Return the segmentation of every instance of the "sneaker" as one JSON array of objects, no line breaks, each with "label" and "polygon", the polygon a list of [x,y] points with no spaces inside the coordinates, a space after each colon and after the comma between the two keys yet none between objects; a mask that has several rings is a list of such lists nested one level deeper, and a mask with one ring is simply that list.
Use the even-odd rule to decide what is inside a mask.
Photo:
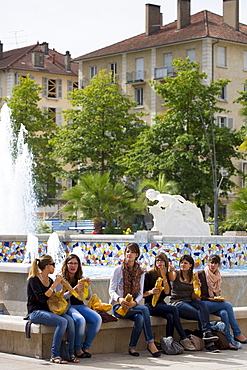
[{"label": "sneaker", "polygon": [[221,351],[213,344],[210,346],[206,347],[206,350],[209,352],[214,353],[218,353]]},{"label": "sneaker", "polygon": [[218,336],[214,335],[213,335],[211,331],[208,331],[203,333],[203,337],[202,339],[206,341],[215,341],[219,339]]},{"label": "sneaker", "polygon": [[184,338],[186,339],[181,339],[180,342],[181,345],[183,346],[185,350],[194,351],[196,350],[195,346],[192,343],[189,338]]}]

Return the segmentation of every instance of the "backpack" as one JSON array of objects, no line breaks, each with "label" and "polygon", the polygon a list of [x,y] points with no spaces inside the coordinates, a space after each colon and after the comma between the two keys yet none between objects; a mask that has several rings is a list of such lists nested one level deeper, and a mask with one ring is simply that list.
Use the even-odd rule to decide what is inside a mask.
[{"label": "backpack", "polygon": [[203,350],[204,346],[204,344],[203,340],[199,337],[193,334],[189,334],[188,337],[193,345],[194,345],[196,351],[198,351]]},{"label": "backpack", "polygon": [[160,345],[164,353],[168,355],[173,355],[180,354],[184,352],[184,348],[179,343],[175,342],[171,336],[169,337],[164,337],[160,338]]}]

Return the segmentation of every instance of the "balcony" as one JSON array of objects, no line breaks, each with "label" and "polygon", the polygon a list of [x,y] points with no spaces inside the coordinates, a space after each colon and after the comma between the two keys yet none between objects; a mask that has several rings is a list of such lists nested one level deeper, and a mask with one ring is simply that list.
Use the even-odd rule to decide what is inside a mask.
[{"label": "balcony", "polygon": [[146,73],[146,71],[142,70],[136,70],[138,71],[127,72],[126,75],[126,82],[129,83],[139,83],[144,81]]},{"label": "balcony", "polygon": [[167,77],[168,73],[168,68],[166,67],[160,67],[158,68],[154,68],[154,79],[164,79],[164,77]]}]

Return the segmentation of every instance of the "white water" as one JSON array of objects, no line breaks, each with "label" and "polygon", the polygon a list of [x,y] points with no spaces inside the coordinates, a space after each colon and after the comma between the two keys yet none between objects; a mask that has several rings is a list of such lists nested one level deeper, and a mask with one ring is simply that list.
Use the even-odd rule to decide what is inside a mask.
[{"label": "white water", "polygon": [[33,188],[32,167],[32,155],[28,149],[28,145],[24,143],[25,129],[22,124],[18,138],[17,153],[16,161],[12,155],[13,133],[11,125],[11,111],[5,103],[0,111],[0,148],[1,152],[0,161],[0,235],[24,235],[35,231],[35,219],[37,207]]}]

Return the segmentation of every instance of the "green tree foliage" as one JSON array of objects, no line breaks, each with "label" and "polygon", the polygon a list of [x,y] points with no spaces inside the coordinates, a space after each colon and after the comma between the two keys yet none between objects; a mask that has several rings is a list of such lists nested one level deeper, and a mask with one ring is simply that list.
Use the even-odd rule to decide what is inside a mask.
[{"label": "green tree foliage", "polygon": [[[160,173],[164,173],[166,179],[172,180],[179,184],[179,193],[187,199],[195,200],[198,206],[213,202],[213,185],[211,159],[213,146],[212,129],[214,133],[217,162],[217,176],[220,180],[219,170],[223,167],[228,171],[229,177],[222,182],[223,195],[226,195],[234,184],[229,178],[238,171],[231,160],[235,158],[241,158],[242,154],[237,151],[242,139],[242,132],[233,130],[226,127],[219,128],[212,120],[215,114],[223,112],[221,108],[217,107],[217,97],[220,93],[222,88],[228,84],[229,80],[221,80],[208,84],[204,83],[207,77],[205,73],[199,71],[200,67],[198,63],[178,59],[173,61],[177,72],[176,77],[167,77],[164,84],[156,82],[151,82],[157,93],[161,95],[165,102],[164,113],[156,117],[156,124],[138,136],[137,141],[120,161],[126,168],[125,174],[133,178],[143,178],[151,175],[155,180]],[[204,126],[209,140],[210,151],[205,137]]]},{"label": "green tree foliage", "polygon": [[38,102],[42,99],[40,97],[42,90],[42,88],[27,76],[26,78],[20,78],[20,84],[13,87],[11,98],[7,99],[6,100],[11,111],[13,126],[16,140],[22,123],[26,127],[27,133],[25,139],[34,157],[34,163],[33,170],[35,185],[35,191],[39,205],[46,205],[51,204],[51,198],[55,197],[58,186],[55,181],[54,175],[58,170],[56,159],[51,158],[52,148],[48,141],[54,136],[55,132],[56,126],[52,119],[47,118],[38,106]]},{"label": "green tree foliage", "polygon": [[[235,100],[236,103],[240,103],[242,106],[242,107],[239,112],[240,115],[246,123],[247,119],[247,90],[242,90],[244,91],[239,91],[237,92],[241,95]],[[245,137],[243,142],[240,146],[239,149],[242,151],[247,151],[247,131],[246,126],[244,127],[245,131]],[[245,87],[247,84],[247,78],[244,82]]]},{"label": "green tree foliage", "polygon": [[137,103],[130,101],[129,96],[122,94],[120,87],[113,79],[112,75],[105,72],[107,71],[100,71],[97,75],[93,77],[89,85],[84,89],[75,91],[70,93],[71,103],[77,109],[70,109],[65,112],[66,125],[59,128],[57,136],[53,138],[52,143],[55,149],[54,153],[55,157],[60,158],[63,165],[68,164],[72,166],[70,177],[78,178],[79,175],[85,171],[98,171],[102,173],[110,171],[112,175],[121,174],[121,170],[116,161],[120,154],[126,152],[135,141],[142,128],[144,122],[138,117],[136,113],[130,113],[130,111]]},{"label": "green tree foliage", "polygon": [[135,199],[133,195],[122,182],[111,182],[109,173],[105,173],[102,175],[99,173],[88,173],[81,176],[77,185],[67,190],[63,193],[62,198],[68,200],[67,205],[62,209],[67,214],[66,219],[74,220],[83,219],[93,219],[95,224],[95,229],[99,228],[98,224],[102,224],[104,220],[109,224],[114,221],[117,221],[121,227],[123,227],[134,219],[136,212]]},{"label": "green tree foliage", "polygon": [[247,228],[247,188],[245,187],[243,188],[242,188],[238,191],[237,196],[230,205],[229,208],[232,211],[230,215],[226,220],[222,222],[220,228],[222,231],[226,230],[241,231],[245,231]]}]

